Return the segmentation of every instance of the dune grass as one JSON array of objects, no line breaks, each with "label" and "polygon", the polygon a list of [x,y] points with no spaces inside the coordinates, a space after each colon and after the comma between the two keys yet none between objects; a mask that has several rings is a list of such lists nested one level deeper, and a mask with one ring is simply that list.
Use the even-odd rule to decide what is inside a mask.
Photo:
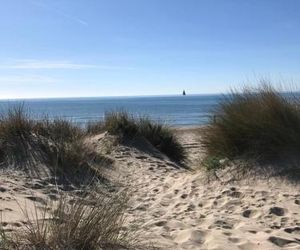
[{"label": "dune grass", "polygon": [[173,130],[168,126],[162,123],[153,121],[147,117],[136,118],[126,112],[122,111],[123,112],[113,112],[107,113],[105,119],[104,123],[104,127],[109,133],[129,138],[142,137],[148,141],[157,149],[168,156],[171,159],[178,162],[183,162],[186,158],[186,153],[184,149],[180,143],[175,135]]},{"label": "dune grass", "polygon": [[32,173],[38,164],[42,164],[48,167],[51,173],[63,181],[83,181],[85,177],[97,174],[91,164],[96,157],[96,153],[84,144],[85,131],[74,125],[69,121],[60,119],[50,120],[46,118],[38,121],[31,118],[29,114],[25,109],[23,105],[19,105],[11,108],[4,114],[0,118],[0,159],[2,167],[15,167]]},{"label": "dune grass", "polygon": [[1,249],[43,249],[54,250],[59,249],[89,250],[112,249],[136,249],[137,243],[137,234],[135,230],[127,231],[124,230],[125,222],[126,217],[124,213],[128,204],[128,195],[125,191],[106,198],[95,190],[89,191],[87,196],[83,197],[69,197],[62,194],[60,199],[56,203],[50,202],[40,209],[36,207],[34,211],[23,210],[26,221],[24,227],[8,233],[2,229],[0,236],[0,245]]},{"label": "dune grass", "polygon": [[99,134],[105,131],[103,122],[99,121],[97,122],[88,122],[86,126],[86,133],[90,135],[94,135]]},{"label": "dune grass", "polygon": [[104,128],[110,133],[115,135],[131,137],[137,136],[139,132],[138,120],[128,113],[124,111],[119,111],[117,112],[107,112],[105,116],[104,124]]},{"label": "dune grass", "polygon": [[[236,158],[253,159],[260,161],[274,161],[300,156],[300,101],[297,95],[289,94],[283,94],[269,84],[263,84],[257,88],[250,88],[246,87],[239,91],[233,91],[228,95],[224,95],[213,115],[214,119],[212,119],[209,125],[204,131],[202,140],[205,147],[210,158],[219,159],[226,157],[232,159]],[[221,165],[213,163],[214,167]]]},{"label": "dune grass", "polygon": [[47,118],[34,122],[33,131],[37,134],[53,141],[56,142],[64,141],[65,142],[72,142],[82,138],[85,136],[85,131],[79,127],[70,122],[70,121],[58,118],[51,120]]},{"label": "dune grass", "polygon": [[[26,222],[18,231],[7,232],[0,226],[0,249],[7,249],[96,249],[131,249],[137,240],[132,236],[135,232],[124,227],[125,218],[124,213],[127,207],[128,197],[126,191],[119,194],[100,195],[100,190],[88,190],[85,197],[70,197],[65,194],[61,194],[61,198],[57,201],[48,202],[42,210],[37,204],[35,211],[29,211],[25,208],[21,208],[25,214]],[[79,186],[97,184],[96,180],[102,181],[101,174],[93,164],[104,158],[99,155],[84,142],[88,132],[67,121],[59,119],[52,120],[45,118],[39,121],[33,120],[22,104],[12,108],[0,117],[0,161],[2,167],[12,167],[27,171],[40,167],[44,164],[56,178],[56,184],[71,184]]]},{"label": "dune grass", "polygon": [[35,143],[34,138],[31,138],[33,123],[29,118],[29,117],[24,111],[24,107],[21,105],[8,110],[7,114],[2,114],[0,118],[0,158],[1,162],[6,162],[9,164],[13,164],[16,162],[21,162],[29,153],[27,149],[28,147],[32,147]]}]

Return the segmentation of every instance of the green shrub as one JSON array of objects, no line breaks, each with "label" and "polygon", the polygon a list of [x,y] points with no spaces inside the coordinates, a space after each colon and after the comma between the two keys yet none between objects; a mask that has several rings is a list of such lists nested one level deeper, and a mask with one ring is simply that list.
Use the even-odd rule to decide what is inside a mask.
[{"label": "green shrub", "polygon": [[281,93],[269,85],[265,84],[257,88],[245,88],[240,92],[234,91],[230,94],[223,97],[213,115],[215,117],[204,131],[203,138],[204,145],[209,155],[221,157],[237,158],[248,158],[266,161],[280,159],[287,157],[300,155],[300,111],[299,107],[300,101],[295,95]]},{"label": "green shrub", "polygon": [[186,153],[184,149],[176,137],[172,129],[166,125],[158,122],[155,122],[146,117],[136,118],[129,114],[125,112],[111,112],[106,115],[105,124],[104,128],[111,134],[119,135],[131,138],[138,137],[142,137],[149,141],[153,146],[172,159],[179,162],[183,162],[186,158]]},{"label": "green shrub", "polygon": [[209,156],[205,157],[202,161],[202,163],[206,170],[211,171],[217,170],[217,169],[221,168],[222,164],[220,162],[221,158],[217,156]]}]

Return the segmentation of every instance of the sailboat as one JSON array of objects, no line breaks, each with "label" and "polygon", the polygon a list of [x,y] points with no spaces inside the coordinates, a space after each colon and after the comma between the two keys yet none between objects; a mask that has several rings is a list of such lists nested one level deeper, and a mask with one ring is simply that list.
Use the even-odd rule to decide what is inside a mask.
[{"label": "sailboat", "polygon": [[185,97],[186,93],[185,90],[183,90],[182,95],[184,95]]}]

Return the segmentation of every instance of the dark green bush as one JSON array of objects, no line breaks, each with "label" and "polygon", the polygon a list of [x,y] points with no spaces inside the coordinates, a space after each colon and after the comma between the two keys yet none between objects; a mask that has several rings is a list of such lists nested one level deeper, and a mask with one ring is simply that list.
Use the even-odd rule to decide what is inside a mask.
[{"label": "dark green bush", "polygon": [[269,85],[264,84],[260,87],[256,88],[244,88],[241,92],[233,91],[230,94],[223,97],[213,115],[214,119],[212,119],[208,127],[204,130],[203,139],[204,146],[210,156],[237,158],[242,157],[265,161],[280,159],[292,156],[300,156],[300,111],[299,106],[300,102],[296,95],[281,93]]}]

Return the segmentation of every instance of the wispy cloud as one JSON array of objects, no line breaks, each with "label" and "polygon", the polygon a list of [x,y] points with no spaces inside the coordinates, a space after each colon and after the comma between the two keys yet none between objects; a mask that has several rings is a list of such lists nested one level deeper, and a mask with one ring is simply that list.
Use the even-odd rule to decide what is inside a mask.
[{"label": "wispy cloud", "polygon": [[106,65],[88,64],[75,63],[70,61],[50,60],[43,60],[27,59],[25,60],[16,60],[5,63],[0,64],[0,69],[25,69],[23,70],[30,69],[36,70],[43,69],[91,69],[114,70],[131,70],[135,68],[129,67],[123,67]]},{"label": "wispy cloud", "polygon": [[36,75],[8,75],[6,76],[0,76],[0,84],[41,84],[58,83],[59,81],[58,79],[46,76]]},{"label": "wispy cloud", "polygon": [[72,15],[58,8],[57,8],[45,3],[45,2],[33,0],[29,0],[29,2],[36,6],[37,6],[51,12],[55,13],[55,14],[60,16],[71,21],[78,23],[82,25],[87,26],[88,24],[86,21],[78,17]]}]

